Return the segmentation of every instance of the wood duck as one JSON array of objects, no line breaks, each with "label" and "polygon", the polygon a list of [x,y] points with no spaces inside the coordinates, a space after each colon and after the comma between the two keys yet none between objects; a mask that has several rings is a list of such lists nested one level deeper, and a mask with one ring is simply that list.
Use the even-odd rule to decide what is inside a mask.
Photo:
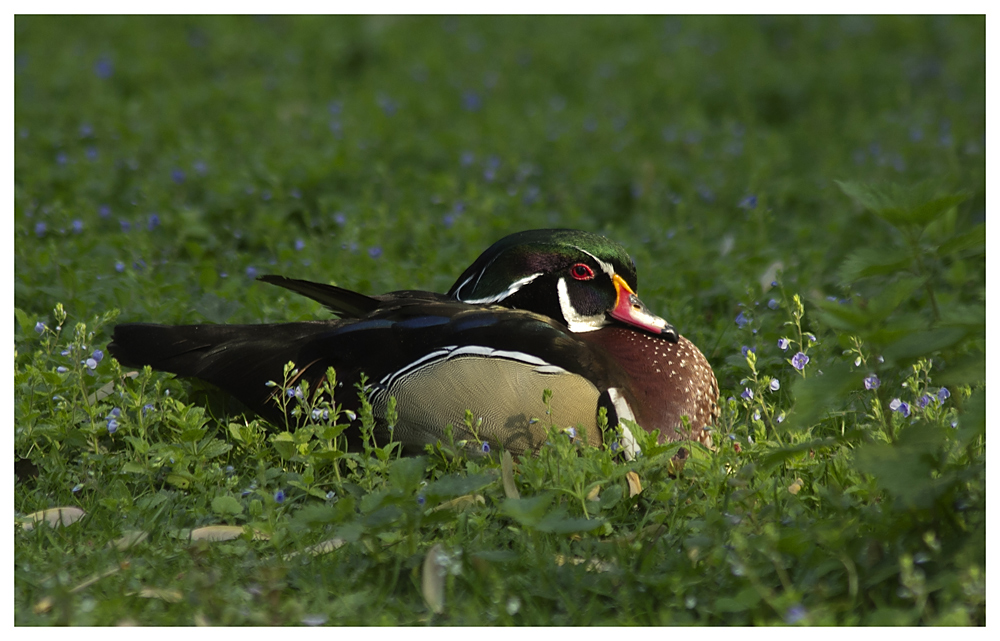
[{"label": "wood duck", "polygon": [[[604,407],[610,426],[629,418],[648,430],[660,429],[660,441],[690,438],[711,445],[708,427],[716,420],[718,389],[713,372],[701,352],[663,319],[651,313],[636,295],[636,266],[621,245],[598,235],[573,230],[533,230],[507,236],[490,247],[458,279],[446,295],[420,291],[400,291],[372,297],[338,287],[277,276],[263,276],[259,279],[310,297],[333,311],[340,319],[279,324],[169,326],[139,323],[117,325],[108,349],[124,366],[144,366],[205,380],[230,393],[268,421],[283,426],[287,420],[268,381],[281,382],[285,363],[293,360],[298,368],[293,383],[305,379],[314,390],[332,365],[337,373],[336,402],[357,413],[356,385],[365,376],[376,422],[376,441],[397,440],[407,453],[421,453],[424,445],[442,439],[445,424],[454,425],[456,438],[467,438],[470,451],[480,451],[482,441],[517,454],[536,449],[547,439],[548,424],[581,428],[578,437],[595,446],[602,442],[597,416]],[[624,423],[622,446],[629,458],[637,452],[635,442]],[[351,448],[361,447],[358,425],[347,432]],[[390,396],[396,399],[397,414],[394,426],[387,423]],[[465,426],[466,409],[474,416],[473,434]],[[543,390],[552,390],[548,406],[543,401]]]}]

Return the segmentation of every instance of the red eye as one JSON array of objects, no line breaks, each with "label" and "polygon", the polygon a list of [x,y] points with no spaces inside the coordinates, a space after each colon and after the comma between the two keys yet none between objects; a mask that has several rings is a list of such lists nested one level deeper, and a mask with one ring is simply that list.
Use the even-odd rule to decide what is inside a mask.
[{"label": "red eye", "polygon": [[594,272],[588,265],[581,263],[574,264],[571,269],[571,274],[575,280],[590,280],[594,278]]}]

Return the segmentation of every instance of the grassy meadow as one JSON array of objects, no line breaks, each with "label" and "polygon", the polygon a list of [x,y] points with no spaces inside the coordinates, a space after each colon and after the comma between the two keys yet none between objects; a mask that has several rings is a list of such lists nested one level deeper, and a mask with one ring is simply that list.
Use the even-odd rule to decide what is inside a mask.
[{"label": "grassy meadow", "polygon": [[[986,625],[985,359],[985,17],[84,17],[18,16],[14,22],[14,622],[26,625]],[[644,456],[625,464],[606,449],[584,449],[554,428],[550,446],[507,467],[499,454],[469,459],[448,441],[408,459],[383,442],[346,454],[336,412],[296,432],[258,420],[206,385],[157,372],[124,370],[105,350],[115,322],[254,323],[327,318],[320,304],[253,279],[269,273],[329,283],[370,294],[414,288],[443,292],[484,249],[508,232],[541,227],[575,227],[605,234],[626,246],[638,264],[640,297],[703,350],[720,380],[722,414],[711,451],[694,445],[684,466],[671,460],[680,444],[645,443]]]}]

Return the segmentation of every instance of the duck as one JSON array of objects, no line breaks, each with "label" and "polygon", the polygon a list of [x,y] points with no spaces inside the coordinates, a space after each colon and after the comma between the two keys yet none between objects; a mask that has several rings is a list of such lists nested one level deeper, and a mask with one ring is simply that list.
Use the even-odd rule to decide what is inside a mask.
[{"label": "duck", "polygon": [[124,367],[149,367],[209,382],[234,396],[255,413],[278,427],[300,425],[310,417],[288,412],[297,403],[279,402],[286,363],[296,364],[287,384],[306,382],[312,391],[327,381],[327,368],[335,369],[335,399],[353,419],[346,433],[349,449],[362,449],[359,388],[370,402],[376,442],[397,441],[405,454],[419,454],[443,439],[449,424],[470,453],[481,454],[499,446],[517,456],[536,450],[546,442],[552,425],[571,429],[572,437],[594,447],[610,439],[631,459],[641,451],[629,425],[659,432],[659,442],[693,440],[711,448],[711,429],[718,417],[718,386],[710,364],[698,348],[638,299],[636,265],[622,245],[601,235],[580,230],[542,229],[514,233],[495,242],[468,267],[445,294],[410,289],[371,296],[336,286],[275,275],[262,275],[259,280],[314,299],[338,318],[288,323],[239,325],[168,325],[129,322],[115,326],[108,350]]}]

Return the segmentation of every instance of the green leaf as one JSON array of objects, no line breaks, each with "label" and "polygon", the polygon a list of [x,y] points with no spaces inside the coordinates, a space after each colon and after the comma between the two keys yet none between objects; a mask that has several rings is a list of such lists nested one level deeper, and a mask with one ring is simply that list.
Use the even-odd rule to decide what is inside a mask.
[{"label": "green leaf", "polygon": [[951,327],[944,327],[917,332],[907,335],[889,346],[884,350],[883,355],[887,361],[894,361],[913,358],[928,355],[956,344],[967,334],[963,329]]},{"label": "green leaf", "polygon": [[218,496],[213,499],[211,504],[213,512],[224,516],[229,515],[235,516],[243,513],[243,506],[238,500],[231,496]]},{"label": "green leaf", "polygon": [[33,330],[35,324],[30,316],[25,312],[19,308],[15,307],[14,309],[15,317],[21,329],[21,332],[25,334]]},{"label": "green leaf", "polygon": [[853,371],[849,363],[836,363],[828,367],[824,367],[822,376],[816,375],[806,379],[799,379],[792,385],[791,392],[795,400],[795,405],[787,420],[779,425],[779,429],[790,431],[804,430],[823,418],[825,414],[837,408],[851,391],[863,389],[864,374],[859,371]]},{"label": "green leaf", "polygon": [[529,498],[507,499],[500,505],[499,511],[524,526],[534,527],[544,517],[555,497],[554,492],[548,491]]},{"label": "green leaf", "polygon": [[985,252],[986,234],[986,229],[985,222],[977,225],[967,232],[957,235],[942,243],[937,249],[937,254],[942,257],[955,253],[971,249],[977,249],[977,254]]},{"label": "green leaf", "polygon": [[290,459],[296,455],[297,449],[294,437],[290,432],[285,431],[280,433],[271,435],[269,440],[280,457],[285,460]]},{"label": "green leaf", "polygon": [[222,455],[230,451],[233,447],[231,444],[216,438],[212,438],[204,440],[199,449],[199,455],[205,459],[211,459]]},{"label": "green leaf", "polygon": [[416,491],[420,483],[423,479],[427,461],[426,457],[408,457],[394,460],[389,469],[389,481],[391,486],[400,490],[405,493],[410,494]]},{"label": "green leaf", "polygon": [[892,274],[903,270],[912,264],[913,258],[908,252],[899,248],[867,247],[856,250],[846,258],[839,269],[839,279],[845,283],[851,283],[860,279],[873,276]]},{"label": "green leaf", "polygon": [[451,475],[443,477],[425,487],[423,492],[427,497],[444,498],[450,498],[464,495],[477,491],[495,481],[495,475]]},{"label": "green leaf", "polygon": [[935,454],[945,440],[940,428],[921,422],[903,429],[898,443],[890,444],[871,444],[863,445],[855,451],[855,459],[858,469],[873,476],[880,487],[898,499],[904,507],[926,508],[931,506],[935,498],[945,486],[946,481],[933,476]]},{"label": "green leaf", "polygon": [[986,375],[985,353],[977,352],[948,362],[942,370],[934,376],[935,383],[946,386],[963,385],[970,385],[985,381]]}]

